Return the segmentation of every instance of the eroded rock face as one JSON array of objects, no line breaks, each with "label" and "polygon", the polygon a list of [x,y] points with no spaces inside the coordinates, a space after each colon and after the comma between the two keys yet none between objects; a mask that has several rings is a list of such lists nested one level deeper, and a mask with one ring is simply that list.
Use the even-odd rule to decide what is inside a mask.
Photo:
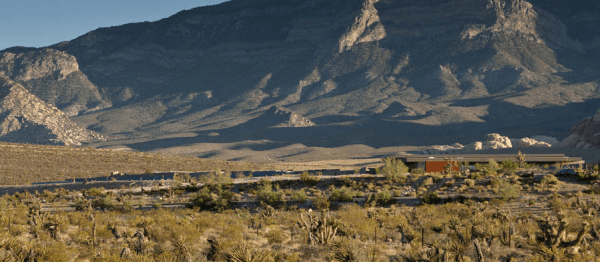
[{"label": "eroded rock face", "polygon": [[300,115],[300,114],[294,112],[283,108],[277,108],[277,109],[274,114],[285,117],[288,121],[283,123],[282,125],[284,126],[293,127],[306,127],[315,126],[315,123],[313,122],[309,119]]},{"label": "eroded rock face", "polygon": [[0,119],[0,141],[26,143],[65,145],[74,145],[78,146],[86,142],[92,142],[105,140],[103,136],[99,134],[80,127],[72,121],[56,107],[49,105],[29,92],[21,85],[5,77],[0,77],[0,115],[3,115],[3,119]]},{"label": "eroded rock face", "polygon": [[585,119],[581,122],[575,125],[571,130],[568,137],[563,140],[559,145],[561,147],[572,147],[582,149],[600,149],[600,109],[593,117],[589,117]]},{"label": "eroded rock face", "polygon": [[339,39],[339,53],[351,49],[354,44],[359,43],[376,41],[385,38],[386,34],[384,27],[380,22],[380,19],[378,15],[378,11],[373,4],[380,0],[365,0],[359,14],[354,23],[343,36]]},{"label": "eroded rock face", "polygon": [[23,53],[14,53],[8,52],[0,53],[0,74],[22,84],[26,89],[39,98],[52,105],[56,106],[68,115],[73,116],[86,111],[94,111],[110,107],[111,104],[103,99],[97,87],[88,80],[87,76],[79,70],[79,65],[75,57],[63,51],[59,51],[51,48],[46,48]]}]

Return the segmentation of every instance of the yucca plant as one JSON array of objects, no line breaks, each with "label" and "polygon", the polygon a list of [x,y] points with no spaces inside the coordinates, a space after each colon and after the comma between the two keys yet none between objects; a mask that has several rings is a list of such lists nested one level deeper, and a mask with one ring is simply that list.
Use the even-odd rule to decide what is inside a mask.
[{"label": "yucca plant", "polygon": [[313,244],[317,243],[322,244],[328,244],[336,235],[338,229],[336,223],[330,219],[326,212],[322,212],[320,218],[316,218],[311,212],[307,214],[308,219],[305,219],[303,214],[300,215],[300,219],[297,223],[307,234],[308,244]]},{"label": "yucca plant", "polygon": [[263,262],[272,261],[273,259],[270,253],[263,251],[259,251],[252,248],[247,244],[241,244],[226,252],[225,255],[225,260],[229,262]]},{"label": "yucca plant", "polygon": [[344,262],[354,261],[358,261],[356,252],[358,248],[349,241],[344,239],[344,240],[337,241],[332,244],[330,249],[332,253],[331,261],[335,261]]}]

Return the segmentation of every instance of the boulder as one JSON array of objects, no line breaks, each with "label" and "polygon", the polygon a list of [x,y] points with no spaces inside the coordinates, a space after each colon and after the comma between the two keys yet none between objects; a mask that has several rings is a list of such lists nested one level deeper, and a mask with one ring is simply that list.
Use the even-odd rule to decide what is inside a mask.
[{"label": "boulder", "polygon": [[502,135],[495,133],[491,134],[487,134],[485,138],[482,147],[482,149],[495,149],[508,148],[512,148],[512,143],[509,137],[501,136]]},{"label": "boulder", "polygon": [[463,149],[464,152],[471,152],[479,150],[482,150],[483,146],[483,143],[479,141],[477,141],[472,143],[471,143],[464,146]]},{"label": "boulder", "polygon": [[563,141],[558,144],[559,147],[575,148],[582,149],[600,149],[600,110],[598,110],[593,117],[589,117],[584,119],[579,123],[572,127],[569,134]]},{"label": "boulder", "polygon": [[559,144],[561,142],[556,139],[556,138],[548,136],[543,136],[539,135],[541,136],[536,136],[530,137],[533,139],[538,141],[539,142],[544,142],[551,145],[551,146],[555,146]]},{"label": "boulder", "polygon": [[552,145],[546,142],[540,141],[538,141],[532,138],[524,137],[526,138],[516,139],[516,143],[513,143],[514,147],[517,148],[537,147],[552,147]]}]

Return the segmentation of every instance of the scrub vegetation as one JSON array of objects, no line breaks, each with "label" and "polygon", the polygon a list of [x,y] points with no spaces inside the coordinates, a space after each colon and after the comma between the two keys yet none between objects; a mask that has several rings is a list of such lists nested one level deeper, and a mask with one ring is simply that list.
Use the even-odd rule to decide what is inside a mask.
[{"label": "scrub vegetation", "polygon": [[540,167],[504,169],[505,164],[491,163],[480,171],[439,173],[411,172],[401,163],[386,158],[380,174],[361,174],[341,176],[328,176],[306,173],[295,177],[241,178],[232,179],[230,175],[217,173],[198,179],[177,175],[174,180],[160,181],[149,190],[125,186],[119,189],[91,188],[83,190],[26,191],[0,197],[0,258],[4,261],[303,261],[568,261],[576,260],[588,261],[600,254],[599,214],[600,206],[597,169],[580,170],[582,174],[574,177],[556,176]]}]

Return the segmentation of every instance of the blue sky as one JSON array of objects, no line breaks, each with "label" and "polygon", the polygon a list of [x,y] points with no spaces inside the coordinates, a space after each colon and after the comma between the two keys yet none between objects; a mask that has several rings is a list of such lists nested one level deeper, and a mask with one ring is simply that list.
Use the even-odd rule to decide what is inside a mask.
[{"label": "blue sky", "polygon": [[0,7],[0,50],[15,46],[40,47],[51,45],[63,41],[70,40],[100,27],[106,27],[135,22],[154,21],[170,16],[182,10],[202,6],[218,4],[226,0],[2,0]]}]

